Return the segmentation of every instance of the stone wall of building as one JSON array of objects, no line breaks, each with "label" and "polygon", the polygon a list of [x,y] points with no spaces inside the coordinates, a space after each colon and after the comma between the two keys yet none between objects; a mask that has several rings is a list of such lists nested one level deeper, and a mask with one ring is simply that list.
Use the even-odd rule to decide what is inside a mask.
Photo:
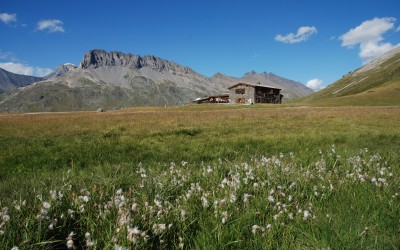
[{"label": "stone wall of building", "polygon": [[230,89],[229,95],[230,103],[243,103],[241,104],[248,103],[246,104],[254,103],[255,89],[254,87],[246,85],[243,84],[243,85],[240,84]]}]

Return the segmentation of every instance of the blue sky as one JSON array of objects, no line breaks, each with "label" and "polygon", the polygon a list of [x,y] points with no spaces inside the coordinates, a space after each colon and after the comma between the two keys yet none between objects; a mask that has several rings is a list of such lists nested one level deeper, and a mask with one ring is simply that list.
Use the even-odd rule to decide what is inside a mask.
[{"label": "blue sky", "polygon": [[229,75],[239,77],[252,70],[259,72],[271,72],[290,79],[301,82],[317,89],[332,83],[350,71],[359,67],[400,43],[400,0],[361,0],[331,0],[319,1],[303,0],[255,1],[185,0],[133,1],[72,0],[68,1],[40,0],[0,0],[0,67],[18,73],[42,75],[64,63],[79,64],[84,54],[93,49],[113,50],[142,55],[154,55],[190,67],[194,70],[209,77],[218,72]]}]

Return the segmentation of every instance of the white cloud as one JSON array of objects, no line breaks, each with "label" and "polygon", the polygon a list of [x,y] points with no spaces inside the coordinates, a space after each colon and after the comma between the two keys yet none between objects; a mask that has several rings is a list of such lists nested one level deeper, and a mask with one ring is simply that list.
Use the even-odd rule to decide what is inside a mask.
[{"label": "white cloud", "polygon": [[398,28],[397,26],[396,32],[400,32],[400,25]]},{"label": "white cloud", "polygon": [[359,44],[360,51],[359,56],[362,60],[364,64],[374,59],[396,47],[397,46],[390,43],[384,43],[383,40],[384,40],[383,35],[390,30],[394,28],[396,19],[391,17],[387,17],[383,18],[376,18],[369,20],[365,21],[360,25],[350,30],[346,33],[341,36],[342,44],[343,47],[352,47]]},{"label": "white cloud", "polygon": [[383,40],[382,35],[394,27],[395,18],[373,18],[375,19],[365,21],[360,25],[344,34],[340,38],[342,41],[342,46],[351,46],[359,44],[366,42],[375,41],[379,41]]},{"label": "white cloud", "polygon": [[312,90],[316,91],[320,90],[324,88],[322,85],[323,84],[323,80],[317,79],[312,79],[310,80],[306,83],[306,85],[307,87],[312,89]]},{"label": "white cloud", "polygon": [[65,32],[64,28],[63,27],[63,23],[61,20],[53,19],[51,20],[42,20],[37,23],[37,30],[44,31],[44,30],[48,30],[50,33],[55,32]]},{"label": "white cloud", "polygon": [[52,71],[53,73],[53,70],[49,68],[45,68],[35,67],[35,74],[34,72],[35,76],[37,76],[42,77],[47,75],[51,73]]},{"label": "white cloud", "polygon": [[275,40],[278,41],[285,43],[291,43],[289,44],[298,43],[303,41],[307,41],[310,36],[316,33],[317,33],[317,31],[316,27],[312,26],[303,26],[298,29],[296,34],[291,33],[284,35],[279,34],[275,36]]},{"label": "white cloud", "polygon": [[378,43],[374,41],[369,41],[371,42],[362,43],[360,46],[360,51],[359,55],[363,62],[365,64],[393,49],[395,46],[390,43]]},{"label": "white cloud", "polygon": [[6,60],[17,61],[18,59],[14,56],[12,52],[6,51],[2,51],[4,50],[0,49],[0,60]]},{"label": "white cloud", "polygon": [[17,20],[17,16],[16,14],[0,13],[0,21],[5,22],[3,23],[8,24],[12,22],[16,22]]},{"label": "white cloud", "polygon": [[41,77],[47,75],[53,71],[52,69],[46,68],[34,67],[20,63],[8,62],[2,62],[4,63],[0,63],[0,68],[2,68],[13,73],[25,75],[31,75]]}]

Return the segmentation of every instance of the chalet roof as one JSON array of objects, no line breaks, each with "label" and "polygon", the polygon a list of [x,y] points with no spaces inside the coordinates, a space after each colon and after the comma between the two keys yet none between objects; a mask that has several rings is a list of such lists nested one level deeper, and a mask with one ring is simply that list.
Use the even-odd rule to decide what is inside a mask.
[{"label": "chalet roof", "polygon": [[259,87],[264,88],[275,89],[280,90],[282,89],[270,86],[258,84],[244,83],[238,83],[233,85],[227,88],[230,89],[231,89],[240,85],[243,85],[251,87]]}]

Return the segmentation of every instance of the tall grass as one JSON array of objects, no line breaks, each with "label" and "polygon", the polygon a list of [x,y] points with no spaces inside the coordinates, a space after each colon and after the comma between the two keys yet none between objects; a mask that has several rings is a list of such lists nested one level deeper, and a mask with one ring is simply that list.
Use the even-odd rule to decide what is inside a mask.
[{"label": "tall grass", "polygon": [[2,115],[0,119],[0,242],[1,249],[10,249],[15,246],[21,249],[88,248],[102,249],[123,248],[212,248],[216,249],[241,248],[395,248],[399,247],[400,209],[399,194],[400,108],[394,107],[299,108],[262,106],[237,108],[220,106],[192,106],[180,108],[151,108],[101,113],[77,113]]}]

